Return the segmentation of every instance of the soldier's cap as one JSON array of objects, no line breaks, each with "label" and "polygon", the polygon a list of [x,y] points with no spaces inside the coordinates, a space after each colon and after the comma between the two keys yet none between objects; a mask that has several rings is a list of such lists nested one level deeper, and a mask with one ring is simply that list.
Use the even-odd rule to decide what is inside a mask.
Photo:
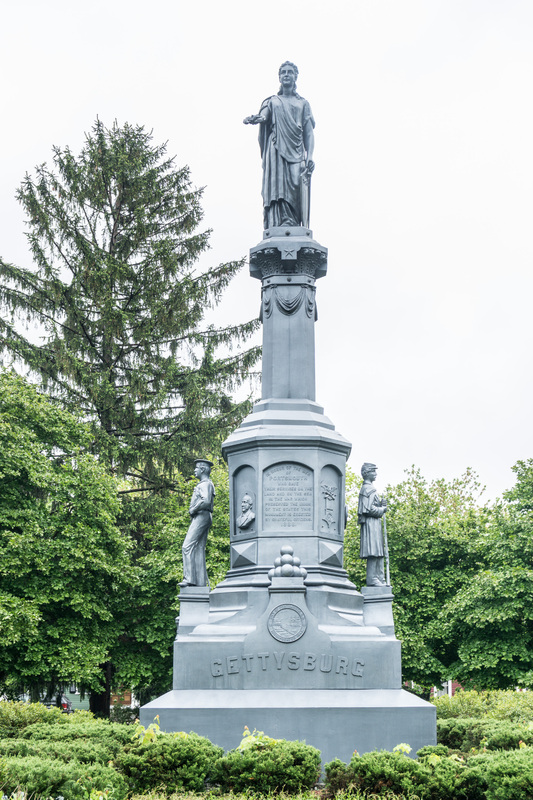
[{"label": "soldier's cap", "polygon": [[211,461],[207,459],[200,458],[194,460],[195,465],[202,464],[209,465],[207,466],[212,467],[215,465]]},{"label": "soldier's cap", "polygon": [[362,475],[364,472],[372,470],[377,469],[377,465],[369,462],[366,462],[362,465],[361,470]]}]

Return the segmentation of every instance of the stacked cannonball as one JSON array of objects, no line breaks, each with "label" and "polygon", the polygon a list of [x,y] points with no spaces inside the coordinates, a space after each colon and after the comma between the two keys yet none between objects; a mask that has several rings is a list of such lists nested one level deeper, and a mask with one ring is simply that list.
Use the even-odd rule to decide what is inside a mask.
[{"label": "stacked cannonball", "polygon": [[280,548],[280,557],[275,558],[274,567],[268,573],[269,578],[278,577],[300,577],[305,579],[307,572],[304,568],[300,566],[301,562],[299,558],[293,555],[294,552],[292,546],[285,544]]}]

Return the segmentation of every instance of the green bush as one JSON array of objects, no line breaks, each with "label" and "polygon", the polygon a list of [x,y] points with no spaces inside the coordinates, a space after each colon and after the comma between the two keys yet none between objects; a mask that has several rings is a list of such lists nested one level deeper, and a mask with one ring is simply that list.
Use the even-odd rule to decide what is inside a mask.
[{"label": "green bush", "polygon": [[229,752],[218,760],[213,771],[213,782],[219,784],[223,791],[240,792],[250,791],[262,794],[266,794],[282,792],[293,793],[312,788],[320,778],[320,752],[313,747],[302,742],[270,739],[264,736],[256,737],[251,736],[249,743]]},{"label": "green bush", "polygon": [[33,739],[0,739],[0,756],[7,757],[33,757],[57,759],[67,762],[75,760],[81,763],[97,763],[106,764],[115,757],[122,749],[123,745],[115,740],[100,741],[76,739],[72,741],[64,741]]},{"label": "green bush", "polygon": [[214,764],[223,753],[222,749],[212,744],[209,740],[194,733],[182,734],[163,734],[146,743],[132,744],[116,757],[115,766],[125,776],[131,792],[140,793],[164,787],[167,794],[182,791],[203,791],[205,782],[210,778]]},{"label": "green bush", "polygon": [[422,747],[421,749],[417,751],[417,756],[419,759],[429,755],[446,756],[449,754],[449,749],[446,745],[442,744],[438,744],[436,745],[430,745]]},{"label": "green bush", "polygon": [[2,789],[6,780],[7,780],[7,766],[5,760],[6,759],[0,758],[0,789]]},{"label": "green bush", "polygon": [[328,794],[332,796],[341,793],[351,793],[355,791],[371,794],[379,794],[390,793],[407,794],[412,793],[430,777],[430,771],[428,767],[400,753],[392,753],[385,751],[373,751],[360,756],[355,753],[348,765],[337,759],[325,765],[326,782],[325,787]]},{"label": "green bush", "polygon": [[507,752],[485,753],[471,757],[468,762],[470,780],[472,785],[476,782],[483,793],[479,796],[485,800],[530,800],[533,796],[533,749],[526,748]]},{"label": "green bush", "polygon": [[348,765],[338,759],[325,765],[326,779],[326,794],[330,797],[343,794],[351,797],[355,792],[365,796],[398,794],[404,797],[416,797],[422,800],[482,800],[484,795],[480,795],[475,784],[471,787],[466,777],[468,773],[465,763],[455,757],[445,757],[434,752],[428,754],[418,762],[400,753],[381,751],[374,751],[360,756],[355,753]]},{"label": "green bush", "polygon": [[113,800],[124,800],[127,794],[127,787],[123,776],[110,767],[99,764],[81,764],[75,761],[67,763],[60,760],[39,758],[34,756],[19,758],[7,758],[5,761],[7,773],[2,783],[2,793],[9,796],[20,788],[36,798],[62,796],[68,800],[85,800],[91,789],[101,790],[112,789]]},{"label": "green bush", "polygon": [[74,722],[67,726],[55,726],[43,724],[35,724],[22,731],[20,738],[59,741],[73,741],[77,739],[105,742],[116,742],[123,745],[132,743],[132,727],[100,720],[94,720],[88,724],[84,721],[81,725]]},{"label": "green bush", "polygon": [[0,701],[0,738],[2,738],[19,735],[20,731],[29,725],[37,723],[67,723],[69,715],[62,713],[61,709],[55,707],[48,709],[45,705],[38,703],[28,703],[22,702]]},{"label": "green bush", "polygon": [[473,691],[457,691],[453,697],[445,696],[439,697],[432,700],[437,709],[437,715],[440,720],[457,717],[484,717],[512,721],[533,721],[533,692],[517,692],[513,690],[497,690],[480,692]]},{"label": "green bush", "polygon": [[491,750],[506,750],[518,748],[520,740],[527,745],[533,745],[533,723],[524,723],[520,724],[488,718],[450,718],[442,720],[437,720],[437,734],[438,742],[452,749],[468,752],[473,748],[479,749],[481,747]]}]

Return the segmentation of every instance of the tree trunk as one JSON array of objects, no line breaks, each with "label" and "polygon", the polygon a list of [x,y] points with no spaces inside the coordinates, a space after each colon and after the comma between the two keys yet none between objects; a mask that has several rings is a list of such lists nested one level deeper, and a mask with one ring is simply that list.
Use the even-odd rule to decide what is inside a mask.
[{"label": "tree trunk", "polygon": [[100,692],[91,691],[89,697],[89,710],[98,717],[109,718],[110,714],[111,688],[112,665],[110,661],[101,665],[104,687]]}]

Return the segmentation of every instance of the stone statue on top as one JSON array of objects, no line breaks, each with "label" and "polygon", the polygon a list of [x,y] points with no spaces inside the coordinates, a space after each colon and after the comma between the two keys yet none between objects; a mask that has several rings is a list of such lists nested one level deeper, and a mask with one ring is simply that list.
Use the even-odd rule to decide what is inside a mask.
[{"label": "stone statue on top", "polygon": [[314,147],[314,120],[309,103],[296,92],[298,69],[292,62],[286,61],[279,68],[280,89],[278,94],[265,99],[258,114],[244,118],[244,124],[258,124],[263,171],[262,193],[264,210],[264,228],[295,226],[309,227],[309,211],[310,177],[315,165],[312,159]]}]

